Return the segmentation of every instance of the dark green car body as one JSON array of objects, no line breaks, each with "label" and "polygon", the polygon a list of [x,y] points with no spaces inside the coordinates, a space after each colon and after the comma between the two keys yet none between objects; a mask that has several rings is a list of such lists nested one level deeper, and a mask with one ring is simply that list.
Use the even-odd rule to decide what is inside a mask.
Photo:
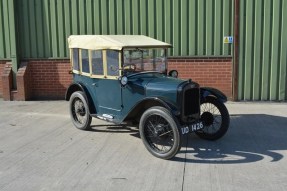
[{"label": "dark green car body", "polygon": [[78,35],[68,37],[71,56],[71,74],[73,74],[73,82],[68,89],[66,93],[66,99],[69,103],[70,116],[75,127],[81,130],[92,130],[91,122],[93,117],[118,124],[125,124],[138,127],[140,136],[145,146],[150,153],[155,156],[162,159],[169,159],[173,157],[180,151],[182,140],[182,136],[194,132],[201,138],[209,140],[216,140],[222,137],[226,133],[229,126],[229,114],[227,109],[223,103],[227,100],[226,96],[218,90],[206,87],[200,87],[199,84],[190,79],[186,80],[177,78],[179,73],[175,70],[168,71],[168,66],[167,51],[172,45],[141,35]]},{"label": "dark green car body", "polygon": [[88,112],[79,108],[74,112],[79,115],[83,115],[87,113],[91,116],[115,123],[132,122],[138,123],[143,113],[150,108],[154,106],[160,106],[166,108],[177,120],[180,125],[188,125],[200,121],[200,105],[206,96],[212,96],[223,102],[227,100],[225,95],[218,90],[211,88],[202,88],[195,82],[190,79],[186,80],[180,79],[175,75],[168,71],[168,66],[167,51],[172,45],[145,36],[131,35],[81,35],[69,37],[69,45],[71,52],[71,66],[73,77],[73,82],[68,89],[66,95],[66,100],[70,100],[71,95],[77,91],[84,92],[85,100],[88,104]]},{"label": "dark green car body", "polygon": [[72,93],[76,90],[80,90],[85,92],[86,98],[89,105],[91,115],[114,123],[121,123],[127,121],[138,121],[143,112],[150,107],[155,105],[162,106],[169,109],[178,119],[181,124],[191,123],[200,119],[200,102],[204,97],[212,95],[224,102],[226,101],[225,95],[218,90],[211,88],[200,88],[199,85],[191,80],[184,80],[171,77],[165,74],[154,72],[142,72],[128,76],[128,83],[124,86],[122,86],[119,80],[91,78],[77,74],[74,74],[74,81],[68,89],[66,95],[66,100],[69,100]]}]

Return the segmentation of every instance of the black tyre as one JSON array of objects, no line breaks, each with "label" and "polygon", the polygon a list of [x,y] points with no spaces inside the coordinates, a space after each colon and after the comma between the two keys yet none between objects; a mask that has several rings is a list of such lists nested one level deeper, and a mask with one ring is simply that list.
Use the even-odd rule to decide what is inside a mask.
[{"label": "black tyre", "polygon": [[176,120],[172,115],[166,108],[155,106],[145,111],[141,117],[139,125],[139,129],[141,138],[145,146],[150,153],[155,156],[162,159],[169,159],[175,156],[181,147],[181,136],[180,136]]},{"label": "black tyre", "polygon": [[89,130],[92,119],[90,115],[90,114],[87,102],[85,98],[85,94],[83,92],[79,91],[77,91],[72,94],[70,98],[70,114],[72,121],[76,128],[83,130]]},{"label": "black tyre", "polygon": [[196,132],[196,133],[200,138],[208,140],[216,140],[224,136],[227,131],[229,127],[230,119],[228,111],[224,104],[215,98],[213,97],[207,97],[201,104],[201,119],[203,122],[204,128],[201,130]]}]

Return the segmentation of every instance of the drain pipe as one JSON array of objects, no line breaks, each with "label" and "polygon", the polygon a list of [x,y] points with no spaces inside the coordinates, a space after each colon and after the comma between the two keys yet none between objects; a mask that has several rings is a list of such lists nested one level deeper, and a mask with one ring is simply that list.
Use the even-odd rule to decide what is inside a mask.
[{"label": "drain pipe", "polygon": [[238,101],[238,85],[239,59],[239,36],[240,18],[240,0],[234,0],[234,48],[233,67],[233,83],[232,87],[233,101]]}]

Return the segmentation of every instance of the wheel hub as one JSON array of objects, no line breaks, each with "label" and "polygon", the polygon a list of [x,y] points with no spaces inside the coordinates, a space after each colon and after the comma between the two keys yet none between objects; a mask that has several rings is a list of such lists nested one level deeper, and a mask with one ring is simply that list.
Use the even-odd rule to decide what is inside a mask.
[{"label": "wheel hub", "polygon": [[78,103],[76,106],[75,110],[77,111],[75,112],[81,116],[85,116],[85,112],[86,114],[84,106],[83,107],[82,103]]},{"label": "wheel hub", "polygon": [[214,120],[214,116],[209,112],[204,112],[201,116],[201,120],[202,120],[204,125],[207,126],[211,125],[212,123],[213,125]]},{"label": "wheel hub", "polygon": [[78,108],[77,111],[77,113],[81,115],[81,116],[85,116],[85,112],[84,108]]},{"label": "wheel hub", "polygon": [[155,128],[155,134],[156,136],[162,138],[159,136],[165,132],[163,131],[165,131],[163,126],[161,125],[163,124],[158,124]]}]

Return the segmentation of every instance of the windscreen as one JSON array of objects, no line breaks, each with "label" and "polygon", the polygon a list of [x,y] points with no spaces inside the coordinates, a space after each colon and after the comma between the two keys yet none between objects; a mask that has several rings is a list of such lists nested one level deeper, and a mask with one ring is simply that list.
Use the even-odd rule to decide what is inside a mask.
[{"label": "windscreen", "polygon": [[124,55],[124,61],[123,65],[124,71],[127,71],[133,73],[149,71],[155,71],[161,73],[165,73],[167,70],[166,66],[167,68],[166,62],[167,62],[165,49],[159,49],[161,48],[153,49],[141,49],[138,48],[134,49],[128,49],[123,51]]}]

